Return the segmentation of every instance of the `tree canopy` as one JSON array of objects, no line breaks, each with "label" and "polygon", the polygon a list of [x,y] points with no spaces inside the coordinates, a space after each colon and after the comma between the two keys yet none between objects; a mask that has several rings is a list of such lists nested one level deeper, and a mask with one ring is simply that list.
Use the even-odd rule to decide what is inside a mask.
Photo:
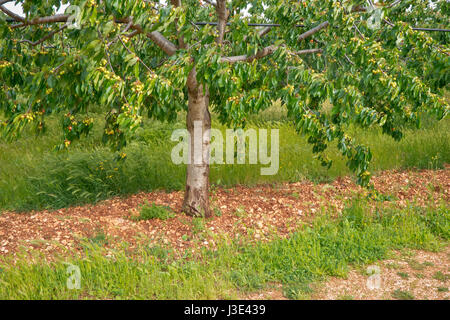
[{"label": "tree canopy", "polygon": [[[372,156],[368,147],[359,143],[347,130],[350,122],[365,127],[380,126],[384,133],[396,139],[402,139],[402,127],[419,124],[420,115],[427,113],[441,119],[449,113],[449,105],[442,95],[448,87],[450,71],[448,33],[417,31],[414,27],[446,27],[450,10],[449,1],[391,0],[375,3],[363,0],[318,1],[254,0],[211,1],[193,0],[153,1],[133,0],[56,0],[10,1],[0,0],[0,8],[5,14],[0,22],[0,108],[7,120],[1,123],[2,131],[9,136],[16,136],[26,124],[34,124],[39,132],[45,129],[45,116],[57,112],[65,114],[62,149],[91,130],[95,123],[83,114],[89,106],[101,105],[108,108],[103,140],[119,151],[141,122],[144,114],[162,120],[173,120],[179,111],[188,109],[188,93],[191,84],[208,91],[210,106],[222,122],[237,127],[245,126],[247,116],[269,107],[274,100],[280,100],[294,120],[297,130],[307,135],[318,158],[326,167],[331,164],[326,153],[327,145],[336,140],[339,149],[357,175],[359,184],[367,185],[370,177],[368,167]],[[3,5],[9,2],[22,3],[25,16],[18,16]],[[56,10],[69,2],[71,6],[66,14],[55,14]],[[278,24],[277,26],[255,27],[252,23]],[[325,100],[331,103],[331,110],[323,110]]]}]

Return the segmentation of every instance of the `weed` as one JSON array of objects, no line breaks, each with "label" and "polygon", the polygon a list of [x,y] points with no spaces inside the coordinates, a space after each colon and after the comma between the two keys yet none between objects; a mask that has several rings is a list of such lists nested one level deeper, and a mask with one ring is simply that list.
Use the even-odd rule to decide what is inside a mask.
[{"label": "weed", "polygon": [[222,216],[222,213],[220,209],[216,207],[213,208],[214,214],[215,216],[220,217]]},{"label": "weed", "polygon": [[438,280],[442,282],[446,282],[450,277],[450,275],[442,273],[441,271],[438,271],[433,274],[433,279]]},{"label": "weed", "polygon": [[399,289],[396,290],[391,293],[393,294],[391,294],[394,299],[401,300],[414,300],[414,296],[408,291],[403,291]]},{"label": "weed", "polygon": [[301,300],[308,299],[310,296],[314,291],[308,283],[293,283],[283,286],[283,294],[286,298],[296,300]]},{"label": "weed", "polygon": [[423,264],[418,262],[418,261],[412,259],[408,261],[408,265],[414,270],[420,271],[425,269],[426,265]]},{"label": "weed", "polygon": [[247,213],[243,207],[242,206],[238,208],[233,212],[233,215],[239,218],[243,217],[247,215]]},{"label": "weed", "polygon": [[170,218],[174,217],[174,213],[172,211],[170,207],[164,206],[159,206],[153,203],[149,204],[146,200],[144,204],[140,206],[139,214],[140,215],[136,217],[132,217],[132,219],[139,220],[146,220],[155,219],[166,220]]},{"label": "weed", "polygon": [[205,232],[205,226],[204,219],[200,218],[193,218],[192,221],[192,231],[194,235],[195,235],[202,233],[204,230]]},{"label": "weed", "polygon": [[167,262],[167,261],[169,257],[169,250],[162,247],[158,245],[154,245],[156,246],[151,246],[147,248],[147,253],[148,251],[149,255],[153,256],[160,260],[160,261]]},{"label": "weed", "polygon": [[397,263],[394,262],[386,264],[386,267],[390,269],[399,269],[402,267]]},{"label": "weed", "polygon": [[338,300],[354,300],[354,297],[351,295],[342,295],[338,297]]},{"label": "weed", "polygon": [[107,235],[102,231],[98,231],[95,235],[89,238],[88,239],[91,244],[97,245],[101,246],[109,244],[108,243]]}]

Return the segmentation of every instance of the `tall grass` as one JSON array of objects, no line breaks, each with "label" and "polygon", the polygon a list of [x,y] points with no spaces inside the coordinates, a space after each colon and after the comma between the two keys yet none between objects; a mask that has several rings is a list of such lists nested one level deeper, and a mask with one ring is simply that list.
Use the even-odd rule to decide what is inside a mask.
[{"label": "tall grass", "polygon": [[[345,277],[350,267],[364,265],[388,257],[393,249],[408,248],[438,250],[449,243],[450,215],[447,205],[426,209],[410,206],[405,209],[379,209],[371,212],[363,200],[355,200],[337,219],[326,215],[314,221],[312,226],[305,226],[287,239],[278,239],[265,243],[239,245],[235,242],[221,245],[216,251],[204,250],[196,258],[182,259],[163,259],[162,249],[144,247],[130,254],[124,249],[107,254],[101,247],[94,246],[87,249],[85,256],[69,258],[50,263],[38,258],[32,263],[24,256],[14,263],[5,258],[0,263],[0,299],[81,299],[85,298],[156,299],[199,299],[236,298],[243,292],[263,288],[269,283],[276,282],[283,284],[285,293],[290,298],[301,298],[311,282],[322,280],[329,276]],[[66,285],[67,275],[67,262],[79,267],[81,272],[81,290],[69,290]]]},{"label": "tall grass", "polygon": [[[69,152],[53,152],[52,147],[60,142],[60,132],[57,127],[59,119],[55,117],[50,120],[49,131],[45,136],[37,137],[27,135],[13,142],[0,141],[0,210],[5,209],[27,210],[46,208],[58,208],[78,204],[95,202],[116,195],[124,195],[141,191],[149,191],[157,189],[178,190],[183,188],[185,179],[185,166],[173,164],[170,158],[171,148],[177,143],[169,141],[173,129],[185,127],[181,115],[180,120],[170,124],[147,120],[142,128],[138,130],[137,135],[125,149],[127,160],[123,163],[116,163],[114,154],[107,148],[101,145],[101,124],[97,128],[89,137],[76,143]],[[272,176],[260,176],[261,165],[211,165],[211,183],[226,186],[237,184],[252,185],[258,183],[302,180],[329,181],[339,176],[350,174],[335,145],[330,146],[328,152],[334,163],[330,170],[323,167],[315,160],[310,147],[305,138],[296,133],[291,122],[279,108],[275,107],[259,115],[250,118],[250,128],[278,128],[280,132],[280,167],[278,173]],[[352,134],[361,142],[371,146],[374,156],[372,171],[413,167],[424,168],[438,168],[450,161],[450,119],[439,122],[429,120],[421,130],[405,129],[405,137],[401,142],[396,142],[376,129],[364,130],[356,128],[351,129]],[[226,129],[213,119],[213,128]],[[101,123],[101,118],[98,114],[93,116]]]}]

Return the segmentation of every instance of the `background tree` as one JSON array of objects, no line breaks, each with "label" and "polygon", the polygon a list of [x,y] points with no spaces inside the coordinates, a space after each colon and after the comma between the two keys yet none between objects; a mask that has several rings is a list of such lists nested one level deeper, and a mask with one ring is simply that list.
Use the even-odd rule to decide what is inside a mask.
[{"label": "background tree", "polygon": [[[119,151],[140,124],[144,113],[159,120],[174,120],[179,111],[187,110],[187,129],[193,135],[194,122],[200,121],[204,133],[211,127],[210,109],[217,113],[221,123],[243,128],[248,115],[265,109],[275,100],[280,100],[294,119],[297,130],[309,136],[309,142],[323,165],[332,165],[326,154],[327,145],[334,141],[356,175],[358,184],[367,185],[370,179],[368,168],[372,156],[368,147],[360,144],[348,132],[348,124],[355,123],[365,128],[380,126],[383,132],[397,140],[402,138],[402,127],[412,124],[419,126],[420,116],[425,113],[433,114],[440,119],[447,115],[449,109],[442,92],[448,84],[449,70],[448,36],[413,30],[415,26],[445,26],[450,4],[446,1],[386,1],[375,4],[371,1],[331,1],[327,0],[307,1],[176,0],[166,1],[120,0],[50,0],[16,1],[0,0],[0,8],[8,18],[0,21],[0,109],[8,119],[1,124],[4,134],[13,137],[18,135],[26,124],[34,124],[38,131],[45,131],[45,116],[54,113],[64,113],[63,129],[64,141],[60,147],[66,148],[83,134],[88,134],[95,123],[83,115],[92,104],[108,107],[103,141]],[[202,136],[203,152],[201,164],[194,164],[192,152],[187,171],[184,211],[191,215],[209,215],[209,135]],[[9,2],[22,3],[25,17],[9,11],[4,5]],[[55,14],[56,10],[68,2],[72,5],[69,14]],[[331,102],[332,110],[323,110],[322,105],[327,100]],[[252,23],[276,24],[255,29]]]}]

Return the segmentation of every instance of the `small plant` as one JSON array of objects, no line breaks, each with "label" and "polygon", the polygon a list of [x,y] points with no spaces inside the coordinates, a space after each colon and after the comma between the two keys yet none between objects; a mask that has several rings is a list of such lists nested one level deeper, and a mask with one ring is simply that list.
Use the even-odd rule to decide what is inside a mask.
[{"label": "small plant", "polygon": [[402,257],[410,259],[410,258],[414,257],[415,254],[414,251],[411,250],[407,248],[405,248],[401,250],[401,255]]},{"label": "small plant", "polygon": [[170,207],[166,206],[159,206],[153,203],[149,204],[146,200],[144,204],[140,206],[139,215],[140,216],[134,217],[133,218],[133,219],[138,220],[146,220],[155,219],[166,220],[170,218],[174,217],[174,213],[172,212]]},{"label": "small plant", "polygon": [[158,245],[156,245],[147,248],[147,252],[152,256],[156,257],[159,260],[167,263],[169,256],[170,251]]},{"label": "small plant", "polygon": [[408,273],[402,272],[398,272],[397,275],[401,277],[403,279],[408,279],[409,277]]},{"label": "small plant", "polygon": [[204,221],[202,218],[195,218],[192,220],[192,224],[193,226],[192,231],[194,235],[198,234],[204,231],[205,230],[205,226]]},{"label": "small plant", "polygon": [[374,189],[367,194],[367,199],[382,202],[388,202],[396,200],[396,199],[393,195],[385,194],[382,193]]},{"label": "small plant", "polygon": [[390,269],[394,269],[396,270],[401,268],[401,267],[398,263],[392,262],[393,263],[389,263],[385,266]]},{"label": "small plant", "polygon": [[411,293],[407,291],[403,291],[399,289],[396,290],[391,293],[393,294],[391,294],[394,299],[401,300],[413,300],[414,298],[414,297]]},{"label": "small plant", "polygon": [[437,290],[439,292],[448,292],[449,291],[447,287],[438,287]]},{"label": "small plant", "polygon": [[437,155],[433,156],[432,157],[428,164],[428,168],[432,170],[437,170],[440,166],[440,154],[435,154]]},{"label": "small plant", "polygon": [[425,269],[426,266],[425,263],[421,263],[415,260],[410,260],[409,262],[408,260],[408,265],[414,270],[420,271]]},{"label": "small plant", "polygon": [[448,274],[444,274],[440,271],[438,271],[433,274],[433,279],[438,280],[444,282],[446,282],[450,277]]},{"label": "small plant", "polygon": [[222,216],[222,213],[220,209],[216,207],[214,207],[214,210],[213,208],[215,216],[220,217]]},{"label": "small plant", "polygon": [[308,299],[309,297],[314,291],[310,286],[308,283],[296,283],[294,284],[289,284],[285,286],[283,286],[283,294],[286,298],[290,299],[299,300]]},{"label": "small plant", "polygon": [[233,216],[234,215],[239,218],[243,217],[247,215],[247,213],[244,208],[245,207],[241,206],[240,207],[236,209],[237,210],[233,212]]},{"label": "small plant", "polygon": [[354,300],[354,297],[351,295],[342,295],[337,299],[342,300]]},{"label": "small plant", "polygon": [[96,233],[95,236],[89,238],[89,242],[96,245],[102,246],[108,244],[107,236],[106,235],[103,231],[100,231]]}]

